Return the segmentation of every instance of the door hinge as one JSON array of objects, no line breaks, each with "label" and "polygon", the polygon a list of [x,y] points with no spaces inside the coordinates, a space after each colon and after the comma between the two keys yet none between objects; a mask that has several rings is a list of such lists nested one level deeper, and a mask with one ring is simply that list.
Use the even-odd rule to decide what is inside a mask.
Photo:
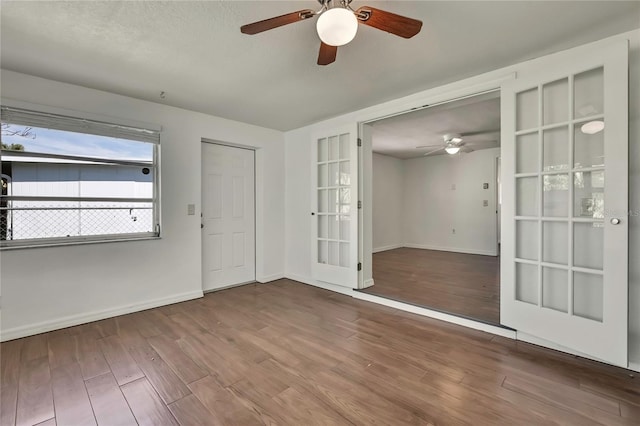
[{"label": "door hinge", "polygon": [[358,209],[362,209],[362,201],[358,201],[357,206]]},{"label": "door hinge", "polygon": [[360,271],[362,270],[362,264],[360,261],[357,265],[357,270]]},{"label": "door hinge", "polygon": [[362,140],[363,139],[359,138],[357,140],[357,145],[358,147],[362,147]]}]

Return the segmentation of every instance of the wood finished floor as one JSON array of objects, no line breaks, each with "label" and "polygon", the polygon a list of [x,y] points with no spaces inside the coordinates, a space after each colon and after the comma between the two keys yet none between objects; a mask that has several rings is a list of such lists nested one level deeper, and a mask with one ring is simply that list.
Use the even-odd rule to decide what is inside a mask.
[{"label": "wood finished floor", "polygon": [[204,298],[61,330],[1,344],[1,425],[72,425],[176,425],[257,425],[261,424],[306,425],[440,424],[507,425],[557,424],[561,425],[640,424],[640,378],[630,378],[630,372],[530,345],[376,305],[287,280],[251,285],[208,294]]},{"label": "wood finished floor", "polygon": [[500,324],[500,283],[499,278],[500,262],[498,257],[409,248],[400,248],[373,254],[373,272],[374,284],[364,292],[475,319],[492,324]]}]

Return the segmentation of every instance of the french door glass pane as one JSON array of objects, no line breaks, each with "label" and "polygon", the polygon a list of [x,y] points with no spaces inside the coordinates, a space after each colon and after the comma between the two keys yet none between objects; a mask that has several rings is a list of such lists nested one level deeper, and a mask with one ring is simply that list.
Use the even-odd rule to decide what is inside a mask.
[{"label": "french door glass pane", "polygon": [[592,269],[602,270],[604,253],[603,249],[604,243],[604,224],[601,222],[596,222],[592,223],[574,223],[574,251],[573,260],[574,266]]},{"label": "french door glass pane", "polygon": [[340,156],[339,154],[340,159],[349,159],[350,157],[349,142],[349,135],[347,134],[341,134],[339,140]]},{"label": "french door glass pane", "polygon": [[543,262],[562,264],[565,265],[568,263],[568,226],[567,222],[545,221],[543,224]]},{"label": "french door glass pane", "polygon": [[320,189],[322,190],[318,190],[318,212],[320,213],[324,213],[328,212],[328,190],[324,189]]},{"label": "french door glass pane", "polygon": [[587,218],[600,219],[604,219],[604,192],[605,178],[604,171],[583,172],[576,172],[574,175],[574,216]]},{"label": "french door glass pane", "polygon": [[318,237],[321,238],[328,238],[328,224],[327,222],[328,220],[326,215],[318,215]]},{"label": "french door glass pane", "polygon": [[334,187],[339,185],[339,163],[335,162],[328,164],[329,174],[329,186],[330,186]]},{"label": "french door glass pane", "polygon": [[318,263],[324,264],[328,264],[328,245],[327,241],[323,241],[322,240],[318,241]]},{"label": "french door glass pane", "polygon": [[339,238],[339,227],[338,216],[336,215],[328,215],[328,225],[329,233],[328,237],[329,239],[338,240]]},{"label": "french door glass pane", "polygon": [[350,217],[348,216],[339,216],[340,226],[340,239],[344,241],[345,240],[349,241],[350,231]]},{"label": "french door glass pane", "polygon": [[330,161],[334,161],[339,159],[339,136],[331,136],[329,139],[329,153],[328,160]]},{"label": "french door glass pane", "polygon": [[340,164],[340,173],[339,184],[342,186],[349,186],[350,184],[350,163],[347,159],[347,161],[341,161]]},{"label": "french door glass pane", "polygon": [[520,263],[516,263],[516,300],[532,304],[538,304],[538,266],[529,264]]},{"label": "french door glass pane", "polygon": [[568,140],[569,138],[568,127],[564,126],[556,128],[550,129],[543,131],[543,171],[556,171],[567,170],[569,167],[569,145]]},{"label": "french door glass pane", "polygon": [[574,78],[574,118],[578,119],[581,118],[605,113],[604,112],[604,81],[603,68],[601,67],[575,75]]},{"label": "french door glass pane", "polygon": [[543,124],[546,125],[564,122],[568,120],[569,116],[568,107],[568,79],[566,78],[554,82],[543,85]]},{"label": "french door glass pane", "polygon": [[554,174],[552,175],[543,175],[543,215],[546,217],[568,217],[569,209],[569,174]]},{"label": "french door glass pane", "polygon": [[538,162],[538,132],[537,132],[516,136],[516,173],[531,173],[539,171]]},{"label": "french door glass pane", "polygon": [[568,312],[568,271],[561,269],[544,267],[543,270],[542,284],[543,286],[542,290],[543,296],[542,306],[563,312]]},{"label": "french door glass pane", "polygon": [[604,130],[597,130],[600,128],[604,129],[604,120],[599,119],[583,123],[579,123],[574,126],[574,138],[575,142],[574,149],[574,168],[579,168],[604,167]]},{"label": "french door glass pane", "polygon": [[537,243],[539,239],[538,232],[538,221],[533,221],[520,220],[516,222],[516,257],[520,259],[538,260],[538,245]]},{"label": "french door glass pane", "polygon": [[573,299],[573,315],[602,322],[603,316],[603,275],[590,274],[579,272],[574,272]]},{"label": "french door glass pane", "polygon": [[318,187],[327,187],[328,185],[328,168],[326,164],[321,164],[319,165],[318,166]]},{"label": "french door glass pane", "polygon": [[519,93],[516,96],[516,130],[530,129],[538,126],[538,89],[535,88],[530,90]]},{"label": "french door glass pane", "polygon": [[538,216],[538,177],[526,177],[524,178],[518,178],[516,182],[516,216]]}]

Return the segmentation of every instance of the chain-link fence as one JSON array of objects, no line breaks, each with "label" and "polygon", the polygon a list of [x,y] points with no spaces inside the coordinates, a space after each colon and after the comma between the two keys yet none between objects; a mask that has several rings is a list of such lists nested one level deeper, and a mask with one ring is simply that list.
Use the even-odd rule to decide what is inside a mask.
[{"label": "chain-link fence", "polygon": [[128,234],[154,232],[154,211],[151,203],[129,203],[71,202],[40,202],[22,201],[9,203],[7,207],[0,207],[0,240],[12,240],[73,237],[97,235]]}]

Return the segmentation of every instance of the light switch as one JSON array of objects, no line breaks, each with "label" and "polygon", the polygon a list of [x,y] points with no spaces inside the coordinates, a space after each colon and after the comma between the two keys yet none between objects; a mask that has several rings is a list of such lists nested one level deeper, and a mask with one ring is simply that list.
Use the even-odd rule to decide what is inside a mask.
[{"label": "light switch", "polygon": [[187,209],[187,214],[190,215],[195,215],[195,204],[188,204]]},{"label": "light switch", "polygon": [[489,187],[489,183],[483,183],[483,189],[488,189]]},{"label": "light switch", "polygon": [[483,200],[483,205],[484,207],[488,207],[488,200]]}]

